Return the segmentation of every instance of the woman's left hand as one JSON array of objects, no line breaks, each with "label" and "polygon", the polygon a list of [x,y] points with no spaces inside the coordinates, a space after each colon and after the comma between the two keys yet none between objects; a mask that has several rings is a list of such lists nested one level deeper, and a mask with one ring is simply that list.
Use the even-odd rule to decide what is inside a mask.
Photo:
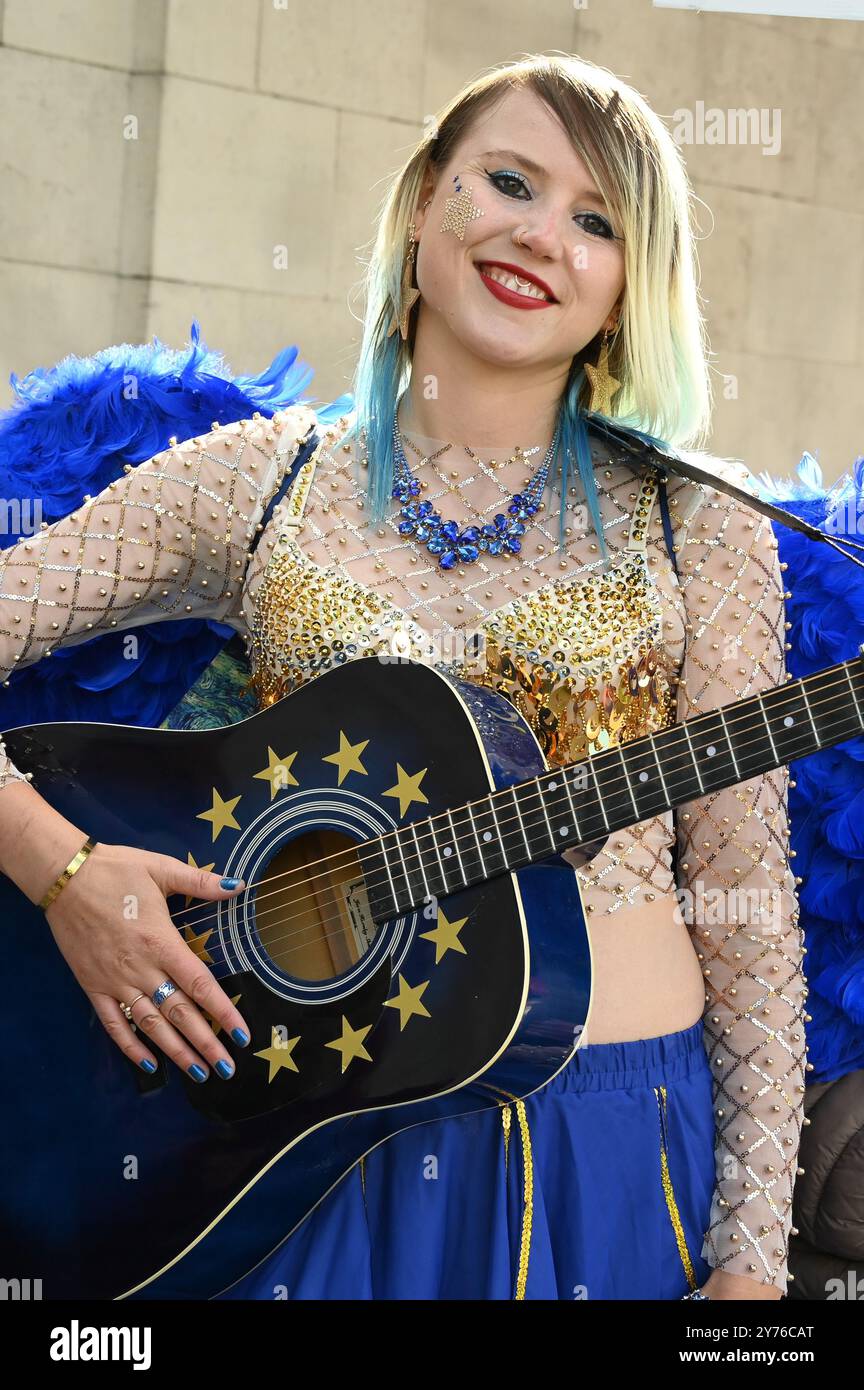
[{"label": "woman's left hand", "polygon": [[713,1300],[780,1300],[783,1296],[781,1289],[776,1285],[764,1284],[755,1279],[714,1269],[700,1290]]}]

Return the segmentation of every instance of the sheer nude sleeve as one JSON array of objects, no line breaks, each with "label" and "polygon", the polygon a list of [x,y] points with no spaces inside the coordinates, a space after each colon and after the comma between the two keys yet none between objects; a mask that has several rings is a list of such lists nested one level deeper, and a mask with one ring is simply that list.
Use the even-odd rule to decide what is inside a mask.
[{"label": "sheer nude sleeve", "polygon": [[[242,627],[242,591],[255,529],[316,416],[307,406],[292,406],[267,419],[257,413],[250,419],[215,427],[209,432],[178,444],[127,470],[94,498],[87,497],[76,511],[0,552],[0,679],[47,656],[57,647],[75,645],[106,631],[129,629],[155,620],[205,617]],[[0,788],[25,776],[10,761],[0,738]]]},{"label": "sheer nude sleeve", "polygon": [[[802,1122],[805,1075],[805,982],[794,874],[790,866],[787,803],[788,768],[781,768],[680,807],[676,816],[680,899],[705,980],[705,1042],[711,1066],[716,1130],[716,1185],[702,1255],[711,1266],[786,1289],[792,1199]],[[786,629],[781,569],[770,521],[715,489],[679,489],[678,561],[686,611],[686,647],[678,704],[679,720],[784,682]],[[748,470],[736,466],[729,479],[742,485]],[[692,498],[685,518],[683,498]]]}]

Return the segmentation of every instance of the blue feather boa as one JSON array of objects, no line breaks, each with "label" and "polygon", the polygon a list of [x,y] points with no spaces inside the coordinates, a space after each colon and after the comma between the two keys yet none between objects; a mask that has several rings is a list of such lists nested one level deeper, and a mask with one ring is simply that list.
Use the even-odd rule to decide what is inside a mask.
[{"label": "blue feather boa", "polygon": [[[864,1066],[864,739],[857,738],[790,765],[790,776],[797,784],[788,792],[796,875],[800,876],[801,923],[806,936],[805,971],[809,986],[807,1038],[813,1071],[807,1074],[808,1083],[829,1081]],[[855,656],[864,641],[864,571],[831,548],[779,524],[775,528],[788,591],[787,618],[790,622],[788,668],[794,676],[802,676]],[[820,467],[806,452],[797,468],[797,479],[757,479],[759,493],[839,539],[845,536],[860,542],[864,533],[864,456],[830,489],[824,488]]]},{"label": "blue feather boa", "polygon": [[[41,499],[42,519],[49,523],[75,510],[86,494],[96,495],[130,463],[135,465],[165,448],[171,435],[184,439],[209,431],[215,419],[223,423],[248,417],[256,409],[268,415],[300,399],[312,376],[295,347],[285,348],[259,376],[234,376],[220,356],[201,345],[199,323],[193,322],[189,348],[175,351],[158,342],[110,347],[88,357],[69,356],[53,368],[10,379],[18,401],[0,416],[0,496],[6,499]],[[807,954],[810,1083],[831,1080],[864,1065],[864,739],[856,739],[792,765],[789,803]],[[0,689],[0,728],[63,719],[160,726],[233,635],[233,630],[212,620],[190,619],[156,622],[138,628],[138,661],[125,657],[122,632],[104,634],[13,674]],[[864,638],[864,573],[827,547],[778,524],[779,557],[788,564],[789,671],[801,676],[855,655]],[[864,457],[831,490],[825,490],[816,461],[805,453],[796,480],[757,479],[760,494],[836,534],[860,539],[858,517],[864,518]],[[345,395],[326,407],[313,403],[323,421],[335,419],[351,406]],[[2,544],[12,544],[23,533],[8,532]]]},{"label": "blue feather boa", "polygon": [[[13,373],[10,379],[17,401],[0,415],[0,498],[21,500],[19,521],[37,498],[46,524],[73,512],[86,494],[96,495],[123,472],[124,465],[141,463],[167,447],[171,435],[183,439],[210,431],[214,420],[227,423],[249,417],[255,409],[266,415],[299,401],[313,374],[293,346],[282,350],[259,376],[234,376],[220,355],[200,344],[200,325],[194,321],[187,349],[172,350],[156,339],[147,344],[110,346],[89,357],[68,356],[50,370],[36,369],[21,380]],[[0,727],[7,730],[22,724],[66,719],[158,725],[234,633],[230,627],[208,619],[158,621],[137,628],[138,658],[130,661],[123,648],[123,632],[102,634],[79,646],[56,649],[50,658],[12,675],[0,689]],[[347,397],[318,412],[326,420],[346,409]],[[20,538],[22,530],[7,530],[1,544],[6,547]]]}]

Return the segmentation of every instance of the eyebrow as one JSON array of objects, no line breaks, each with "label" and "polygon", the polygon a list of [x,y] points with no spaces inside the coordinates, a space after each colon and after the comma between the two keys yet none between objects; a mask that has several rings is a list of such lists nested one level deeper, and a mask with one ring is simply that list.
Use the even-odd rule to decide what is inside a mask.
[{"label": "eyebrow", "polygon": [[[507,149],[495,149],[484,152],[479,158],[489,158],[493,156],[503,156],[523,166],[526,170],[539,177],[548,177],[548,171],[541,165],[532,159],[513,150]],[[591,185],[579,190],[577,196],[592,201],[605,209],[606,205],[605,200],[595,186]]]}]

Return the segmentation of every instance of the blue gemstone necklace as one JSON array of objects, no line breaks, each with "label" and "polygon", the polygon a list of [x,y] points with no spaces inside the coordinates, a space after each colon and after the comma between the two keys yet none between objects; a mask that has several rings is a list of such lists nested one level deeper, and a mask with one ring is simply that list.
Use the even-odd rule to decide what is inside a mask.
[{"label": "blue gemstone necklace", "polygon": [[559,437],[560,425],[556,425],[555,433],[543,460],[523,492],[513,494],[505,512],[496,514],[490,523],[462,528],[454,520],[445,520],[429,501],[417,502],[421,488],[406,459],[398,426],[394,420],[393,436],[394,474],[393,498],[401,503],[398,531],[404,538],[413,537],[437,558],[440,569],[448,570],[459,564],[470,564],[477,561],[481,553],[492,555],[514,555],[520,552],[527,523],[538,511]]}]

